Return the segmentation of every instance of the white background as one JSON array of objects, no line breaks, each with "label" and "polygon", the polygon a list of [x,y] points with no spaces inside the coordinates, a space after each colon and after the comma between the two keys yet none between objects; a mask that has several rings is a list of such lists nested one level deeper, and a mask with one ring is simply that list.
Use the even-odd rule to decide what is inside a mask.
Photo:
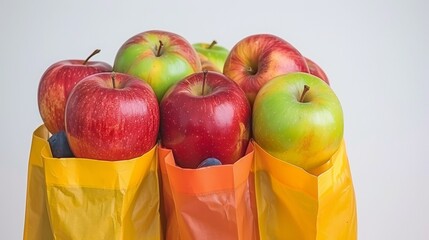
[{"label": "white background", "polygon": [[0,110],[1,114],[0,163],[0,239],[22,239],[25,204],[27,167],[32,131],[41,124],[36,97],[39,80],[46,68],[56,61],[73,58],[84,58],[97,47],[103,51],[93,59],[113,63],[116,52],[125,40],[137,33],[152,29],[168,30],[183,36],[191,43],[216,39],[221,45],[230,48],[238,41],[248,35],[259,33],[271,33],[286,39],[305,55],[319,63],[327,72],[333,88],[342,102],[345,116],[345,136],[358,203],[359,239],[429,239],[429,195],[427,185],[429,181],[429,126],[429,78],[427,74],[429,67],[429,2],[416,0],[380,1],[363,0],[352,3],[345,1],[255,1],[243,0],[195,1],[85,1],[81,0],[69,1],[0,1]]}]

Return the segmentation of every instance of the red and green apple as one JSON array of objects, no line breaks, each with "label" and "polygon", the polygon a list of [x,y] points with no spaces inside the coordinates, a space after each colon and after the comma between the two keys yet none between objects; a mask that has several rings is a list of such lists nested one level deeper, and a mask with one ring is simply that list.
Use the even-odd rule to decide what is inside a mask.
[{"label": "red and green apple", "polygon": [[305,59],[297,49],[288,42],[277,36],[269,34],[255,34],[247,37],[239,41],[231,50],[226,60],[223,72],[226,76],[237,82],[244,91],[249,101],[252,105],[259,90],[263,85],[275,77],[284,74],[292,72],[308,72],[308,67]]},{"label": "red and green apple", "polygon": [[341,105],[335,93],[327,84],[317,77],[310,74],[297,72],[278,76],[270,81],[262,87],[256,97],[253,108],[253,116],[252,123],[254,140],[265,150],[273,156],[302,168],[308,171],[320,166],[329,161],[331,157],[338,149],[343,139],[343,114]]},{"label": "red and green apple", "polygon": [[146,82],[152,87],[160,102],[167,89],[180,80],[187,76],[196,72],[201,71],[201,64],[198,55],[190,43],[182,37],[174,33],[157,30],[152,30],[137,34],[126,41],[119,49],[115,58],[114,65],[114,71],[130,74],[137,77]]}]

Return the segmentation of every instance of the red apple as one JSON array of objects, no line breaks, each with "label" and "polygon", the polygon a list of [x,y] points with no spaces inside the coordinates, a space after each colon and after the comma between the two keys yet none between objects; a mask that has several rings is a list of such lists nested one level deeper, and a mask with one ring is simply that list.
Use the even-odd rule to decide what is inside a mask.
[{"label": "red apple", "polygon": [[321,79],[329,85],[329,80],[327,76],[321,67],[312,60],[306,57],[305,58],[309,69],[309,73],[320,78]]},{"label": "red apple", "polygon": [[232,164],[244,155],[248,144],[250,132],[251,109],[244,93],[237,84],[222,74],[209,71],[205,71],[190,75],[168,90],[160,104],[161,120],[161,143],[164,147],[172,149],[177,165],[186,168],[197,168],[202,161],[208,158],[217,158],[224,164]]},{"label": "red apple", "polygon": [[118,73],[99,73],[87,77],[77,84],[71,93],[67,102],[65,118],[66,132],[70,147],[76,157],[107,160],[118,160],[134,158],[144,154],[156,145],[159,127],[159,107],[155,93],[148,84],[130,75]]},{"label": "red apple", "polygon": [[156,30],[152,30],[137,34],[126,41],[117,52],[114,65],[114,71],[133,75],[148,83],[152,87],[160,101],[168,88],[185,77],[196,72],[201,71],[201,64],[198,55],[190,43],[185,39],[179,35],[169,32]]},{"label": "red apple", "polygon": [[280,75],[292,72],[308,72],[308,67],[304,58],[299,51],[286,41],[277,36],[269,34],[255,34],[247,37],[238,42],[231,50],[226,60],[223,72],[226,76],[237,82],[244,91],[250,103],[253,105],[255,97],[260,88],[267,82],[273,78]]},{"label": "red apple", "polygon": [[112,71],[112,67],[108,64],[104,62],[94,61],[89,61],[89,58],[101,51],[97,49],[85,60],[65,60],[57,62],[50,66],[44,73],[40,79],[38,91],[38,103],[39,111],[45,126],[53,134],[65,130],[64,123],[64,117],[66,101],[73,87],[80,81],[87,76],[101,72],[108,72]]}]

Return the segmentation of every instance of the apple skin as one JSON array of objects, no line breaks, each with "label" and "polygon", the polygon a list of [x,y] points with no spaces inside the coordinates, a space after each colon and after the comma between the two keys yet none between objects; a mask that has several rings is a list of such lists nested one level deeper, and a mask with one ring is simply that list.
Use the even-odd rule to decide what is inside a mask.
[{"label": "apple skin", "polygon": [[245,153],[249,141],[251,117],[251,109],[244,93],[236,83],[219,73],[207,71],[203,95],[202,90],[204,79],[204,72],[194,73],[187,77],[168,90],[160,104],[161,120],[161,144],[166,148],[172,149],[173,154],[177,165],[184,168],[196,168],[206,158],[216,158],[224,164],[232,164],[242,157]]},{"label": "apple skin", "polygon": [[200,53],[198,53],[198,54],[201,64],[202,69],[204,70],[218,72],[222,73],[222,71],[219,71],[219,70],[214,63],[209,60],[208,57],[207,57]]},{"label": "apple skin", "polygon": [[[99,73],[87,77],[77,84],[71,93],[67,102],[65,119],[66,125],[66,134],[73,153],[76,157],[104,160],[121,160],[134,158],[142,155],[148,151],[156,144],[159,130],[159,105],[155,94],[149,85],[133,76],[119,73]],[[115,87],[112,85],[114,76]]]},{"label": "apple skin", "polygon": [[65,60],[54,63],[45,71],[40,80],[38,90],[38,106],[41,117],[48,131],[53,134],[65,130],[64,123],[64,117],[66,101],[71,91],[75,85],[85,77],[96,73],[105,72],[111,72],[112,68],[110,65],[104,62],[96,61],[89,61],[84,64],[85,60],[71,59],[73,60]]},{"label": "apple skin", "polygon": [[326,74],[320,66],[312,60],[307,57],[305,57],[309,69],[309,73],[315,76],[320,78],[321,79],[329,85],[330,85],[329,80]]},{"label": "apple skin", "polygon": [[261,87],[266,83],[275,77],[284,74],[292,72],[309,72],[305,59],[298,50],[289,43],[281,38],[277,36],[269,34],[255,34],[247,37],[239,41],[231,50],[225,62],[223,73],[228,77],[237,82],[244,91],[252,106],[255,98],[255,97]]},{"label": "apple skin", "polygon": [[222,46],[218,45],[216,41],[211,42],[213,43],[196,43],[192,45],[198,54],[200,58],[202,69],[205,70],[214,71],[222,73],[226,59],[229,53],[229,50]]},{"label": "apple skin", "polygon": [[[201,64],[198,55],[190,43],[182,37],[174,33],[157,30],[152,30],[140,33],[132,37],[123,44],[118,51],[114,63],[114,71],[130,74],[137,77],[146,82],[151,86],[156,94],[159,101],[161,100],[168,88],[185,77],[196,72],[201,71]],[[158,57],[158,52],[161,40],[162,46]]]},{"label": "apple skin", "polygon": [[[322,165],[327,162],[339,147],[343,138],[343,115],[342,108],[338,99],[333,90],[324,82],[320,79],[308,73],[291,73],[284,75],[278,76],[261,88],[254,102],[252,123],[254,140],[265,150],[273,156],[302,168],[308,171]],[[309,90],[305,95],[303,102],[299,101],[305,85],[309,86]]]}]

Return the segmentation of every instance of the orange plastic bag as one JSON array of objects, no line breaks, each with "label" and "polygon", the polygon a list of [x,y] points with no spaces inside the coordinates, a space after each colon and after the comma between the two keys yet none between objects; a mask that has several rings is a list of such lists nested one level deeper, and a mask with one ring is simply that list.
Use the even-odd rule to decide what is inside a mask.
[{"label": "orange plastic bag", "polygon": [[260,237],[262,239],[283,239],[318,240],[331,239],[352,240],[357,239],[357,220],[355,195],[344,142],[328,163],[310,173],[300,168],[276,158],[270,155],[254,142],[255,161],[254,168],[256,196]]},{"label": "orange plastic bag", "polygon": [[256,210],[253,189],[253,180],[251,174],[251,168],[253,161],[253,147],[250,145],[245,156],[232,165],[226,165],[196,169],[186,169],[178,167],[175,163],[172,152],[167,149],[159,148],[160,169],[162,174],[163,198],[166,239],[220,239],[224,240],[231,239],[235,240],[246,239],[258,239],[257,227]]},{"label": "orange plastic bag", "polygon": [[34,132],[29,164],[26,213],[24,231],[24,239],[114,239],[130,240],[135,239],[162,239],[162,233],[159,209],[159,189],[156,146],[144,155],[133,159],[114,162],[79,158],[53,158],[47,141],[48,133],[43,125]]}]

